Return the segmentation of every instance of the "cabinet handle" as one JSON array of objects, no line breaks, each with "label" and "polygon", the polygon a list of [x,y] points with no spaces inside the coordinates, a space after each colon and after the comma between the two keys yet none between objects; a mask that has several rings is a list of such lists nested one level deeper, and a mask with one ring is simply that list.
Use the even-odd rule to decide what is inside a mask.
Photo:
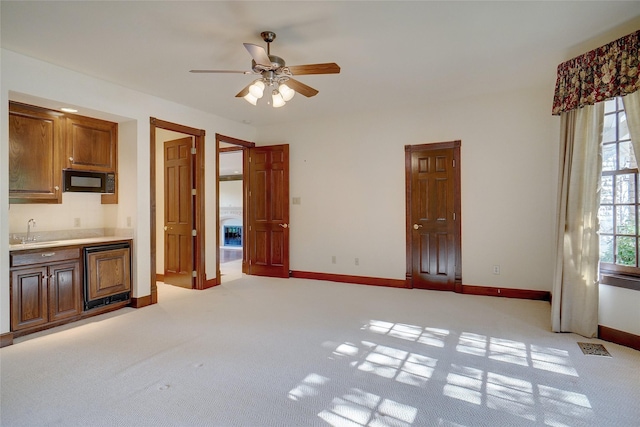
[{"label": "cabinet handle", "polygon": [[56,186],[54,187],[55,191],[59,191],[59,186]]},{"label": "cabinet handle", "polygon": [[50,257],[55,256],[56,253],[54,252],[50,252],[46,253],[42,253],[41,256],[44,257]]},{"label": "cabinet handle", "polygon": [[69,157],[69,161],[72,162],[74,161],[74,158],[73,157]]}]

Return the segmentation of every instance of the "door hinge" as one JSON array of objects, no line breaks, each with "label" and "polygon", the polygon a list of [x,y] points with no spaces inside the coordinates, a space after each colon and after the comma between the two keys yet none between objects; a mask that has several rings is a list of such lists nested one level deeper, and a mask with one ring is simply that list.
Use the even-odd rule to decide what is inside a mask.
[{"label": "door hinge", "polygon": [[196,194],[196,189],[192,189],[191,192],[191,193],[194,197]]},{"label": "door hinge", "polygon": [[197,235],[197,231],[198,230],[194,229],[192,231],[192,236],[196,237],[195,236]]},{"label": "door hinge", "polygon": [[192,277],[196,278],[197,276],[197,271],[193,270],[195,271],[192,271]]},{"label": "door hinge", "polygon": [[453,212],[453,219],[455,222],[456,218],[456,214],[457,213]]},{"label": "door hinge", "polygon": [[452,161],[452,165],[454,169],[456,166],[456,162],[454,158]]},{"label": "door hinge", "polygon": [[193,147],[191,149],[191,154],[194,155],[197,153],[196,149],[197,148]]}]

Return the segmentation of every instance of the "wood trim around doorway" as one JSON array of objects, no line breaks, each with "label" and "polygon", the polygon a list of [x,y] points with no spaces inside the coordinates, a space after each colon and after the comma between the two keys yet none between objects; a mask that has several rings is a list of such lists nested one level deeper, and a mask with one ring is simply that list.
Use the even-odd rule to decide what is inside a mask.
[{"label": "wood trim around doorway", "polygon": [[157,291],[156,280],[158,279],[156,271],[156,258],[157,254],[156,247],[157,240],[156,231],[156,154],[156,128],[164,129],[189,135],[194,137],[196,151],[194,165],[194,181],[196,192],[194,203],[194,227],[197,232],[194,245],[194,268],[196,275],[194,289],[204,289],[211,286],[206,279],[206,263],[204,237],[205,233],[205,217],[204,206],[205,184],[205,130],[193,128],[151,117],[150,122],[150,242],[150,258],[151,304],[157,303]]}]

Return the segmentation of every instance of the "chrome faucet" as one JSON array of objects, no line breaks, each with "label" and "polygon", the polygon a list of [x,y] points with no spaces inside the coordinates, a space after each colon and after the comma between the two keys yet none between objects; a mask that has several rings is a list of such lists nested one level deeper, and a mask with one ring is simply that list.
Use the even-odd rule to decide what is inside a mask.
[{"label": "chrome faucet", "polygon": [[35,227],[36,225],[36,223],[34,219],[33,218],[28,220],[28,226],[27,231],[26,242],[33,241],[31,240],[35,241],[35,238],[33,237],[30,238],[31,226]]}]

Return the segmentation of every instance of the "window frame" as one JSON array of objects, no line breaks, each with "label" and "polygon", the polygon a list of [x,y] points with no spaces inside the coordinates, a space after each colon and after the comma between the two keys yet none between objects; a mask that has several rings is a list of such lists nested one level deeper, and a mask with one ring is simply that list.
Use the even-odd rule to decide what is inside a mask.
[{"label": "window frame", "polygon": [[[620,140],[620,114],[626,114],[621,97],[618,97],[604,102],[616,101],[612,110],[605,110],[604,122],[608,116],[615,116],[615,138],[611,141],[602,142],[602,149],[604,153],[606,146],[615,146],[615,170],[605,170],[605,157],[602,158],[603,168],[600,178],[612,177],[611,190],[611,203],[601,203],[600,206],[611,206],[611,231],[603,234],[599,226],[598,232],[600,239],[604,236],[611,236],[613,240],[613,263],[600,261],[599,265],[602,284],[640,290],[640,169],[637,164],[638,160],[636,156],[636,168],[619,168],[620,157],[620,149],[622,144],[631,143],[631,137]],[[632,236],[635,240],[635,267],[616,263],[618,255],[617,237]],[[616,206],[634,206],[635,226],[635,234],[620,233],[617,228]],[[634,190],[634,203],[623,203],[616,200],[617,184],[616,176],[633,174]],[[634,155],[632,147],[630,152]]]}]

